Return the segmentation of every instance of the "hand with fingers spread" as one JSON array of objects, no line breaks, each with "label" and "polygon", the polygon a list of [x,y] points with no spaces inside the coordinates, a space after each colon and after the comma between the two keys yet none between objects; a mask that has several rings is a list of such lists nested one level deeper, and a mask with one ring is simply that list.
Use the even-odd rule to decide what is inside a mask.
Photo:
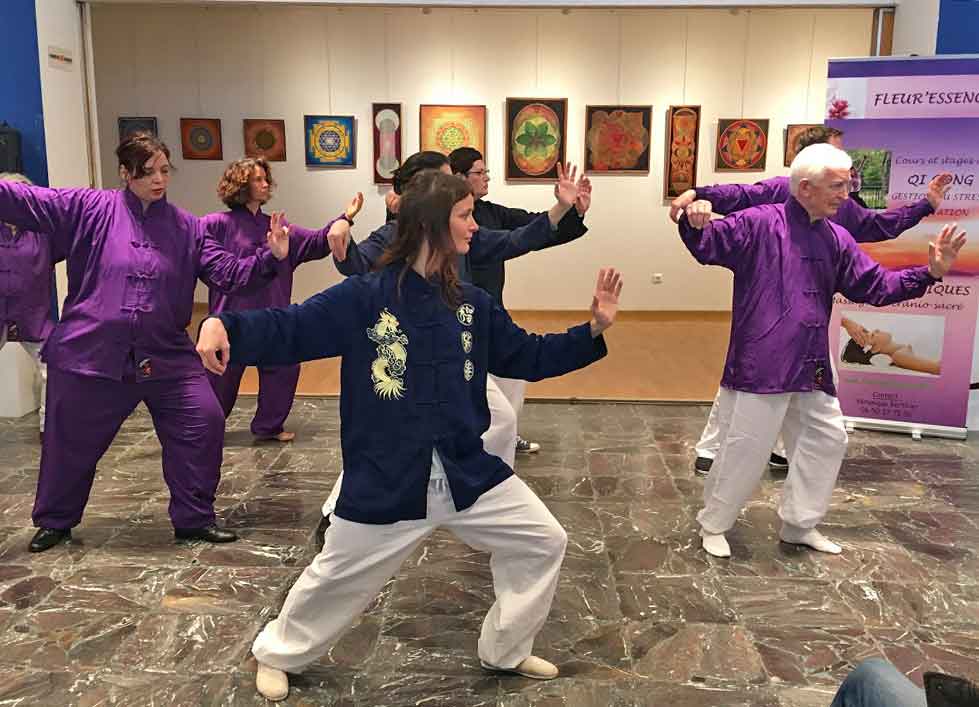
[{"label": "hand with fingers spread", "polygon": [[270,229],[267,235],[267,243],[274,256],[278,260],[283,260],[288,256],[289,248],[289,228],[286,224],[285,216],[284,212],[272,212],[271,219]]},{"label": "hand with fingers spread", "polygon": [[933,209],[937,211],[942,201],[947,195],[951,188],[952,174],[948,172],[942,172],[935,176],[929,183],[926,197]]},{"label": "hand with fingers spread", "polygon": [[569,209],[573,206],[578,196],[577,171],[577,166],[570,164],[562,165],[559,162],[557,166],[558,178],[554,188],[554,194],[559,203]]},{"label": "hand with fingers spread", "polygon": [[698,229],[702,229],[711,221],[712,207],[711,201],[703,200],[696,200],[685,208],[685,213],[691,227]]},{"label": "hand with fingers spread", "polygon": [[230,356],[230,345],[227,333],[222,321],[216,317],[209,317],[203,323],[200,329],[196,349],[206,370],[218,375],[223,375],[227,367]]},{"label": "hand with fingers spread", "polygon": [[613,268],[602,268],[599,273],[591,307],[592,318],[590,322],[592,337],[597,337],[612,325],[617,314],[619,298],[623,283],[620,273]]},{"label": "hand with fingers spread", "polygon": [[929,244],[929,272],[935,279],[941,279],[950,271],[955,260],[966,241],[966,232],[959,230],[957,224],[946,224],[941,230],[936,239]]},{"label": "hand with fingers spread", "polygon": [[392,190],[385,195],[385,205],[388,211],[394,214],[398,213],[400,205],[400,195]]},{"label": "hand with fingers spread", "polygon": [[591,200],[592,186],[590,180],[586,175],[582,174],[577,183],[578,195],[575,201],[575,207],[579,215],[583,217],[590,208]]},{"label": "hand with fingers spread", "polygon": [[352,223],[362,208],[364,202],[364,198],[362,192],[358,192],[352,199],[344,212],[344,216]]},{"label": "hand with fingers spread", "polygon": [[672,201],[669,216],[674,223],[678,223],[680,215],[686,208],[696,200],[696,191],[693,189],[688,189],[677,197]]}]

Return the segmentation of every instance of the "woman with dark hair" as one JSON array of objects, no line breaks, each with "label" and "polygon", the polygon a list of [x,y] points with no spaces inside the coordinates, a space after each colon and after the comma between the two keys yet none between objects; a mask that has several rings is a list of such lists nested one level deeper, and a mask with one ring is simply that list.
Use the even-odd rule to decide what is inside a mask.
[{"label": "woman with dark hair", "polygon": [[[490,172],[480,151],[472,147],[466,146],[452,151],[448,157],[452,173],[461,176],[469,182],[475,201],[474,217],[478,224],[486,228],[508,230],[524,226],[539,216],[540,212],[533,213],[522,209],[503,206],[489,201],[485,198],[489,193]],[[590,206],[591,182],[584,174],[580,180],[579,191],[574,207],[567,212],[558,225],[558,230],[570,240],[586,232],[583,219]],[[497,304],[503,306],[503,293],[506,277],[505,262],[498,261],[472,266],[472,283],[489,293]],[[518,419],[523,406],[526,388],[526,381],[493,378],[493,382],[503,398],[496,404],[512,407],[514,419]],[[540,450],[540,444],[525,439],[517,433],[515,441],[516,452],[526,454],[535,453]]]},{"label": "woman with dark hair", "polygon": [[566,534],[544,505],[501,459],[484,451],[481,435],[490,424],[485,392],[487,374],[536,380],[583,368],[607,354],[602,332],[614,322],[622,283],[616,271],[601,270],[591,306],[592,320],[561,334],[541,336],[525,333],[485,292],[459,280],[456,259],[467,252],[478,228],[472,218],[473,198],[467,184],[459,178],[429,170],[414,177],[400,203],[397,238],[381,258],[377,272],[351,278],[291,308],[220,314],[203,322],[197,348],[207,369],[220,374],[231,364],[282,364],[342,355],[340,412],[344,478],[337,507],[322,550],[293,586],[277,618],[265,627],[252,647],[258,661],[257,688],[268,699],[281,700],[289,693],[286,672],[300,672],[329,649],[418,545],[438,527],[448,528],[470,546],[490,553],[496,599],[483,623],[477,650],[483,667],[547,680],[557,676],[557,667],[532,655],[533,642],[550,609],[566,544]]},{"label": "woman with dark hair", "polygon": [[99,461],[127,417],[141,401],[147,405],[162,446],[163,475],[171,493],[170,512],[176,538],[229,543],[236,535],[215,525],[214,497],[220,476],[224,427],[223,415],[185,330],[191,319],[195,280],[229,292],[262,286],[276,274],[275,262],[288,257],[288,238],[278,219],[272,219],[266,245],[253,256],[239,260],[208,236],[200,219],[166,202],[166,192],[170,176],[169,148],[151,133],[135,133],[126,137],[116,150],[124,188],[118,190],[50,189],[0,181],[0,221],[49,235],[54,259],[67,259],[68,289],[61,320],[48,338],[42,353],[48,367],[47,416],[33,520],[38,529],[28,549],[40,553],[71,537],[71,529],[81,521]]},{"label": "woman with dark hair", "polygon": [[[284,212],[265,213],[261,208],[271,197],[275,184],[269,162],[262,157],[240,159],[228,165],[218,184],[217,194],[230,210],[208,215],[203,219],[209,233],[229,251],[240,258],[254,255],[264,245],[273,217],[278,218],[289,239],[289,257],[276,263],[277,276],[260,289],[246,293],[230,293],[212,286],[209,291],[209,310],[211,314],[289,305],[292,297],[293,273],[300,264],[330,256],[327,233],[340,220],[349,228],[363,203],[363,194],[357,193],[344,212],[316,232],[286,222]],[[260,439],[287,442],[294,440],[295,434],[284,430],[284,423],[291,410],[300,373],[300,365],[277,367],[260,367],[257,411],[251,423],[251,433]],[[207,375],[227,418],[234,407],[245,367],[236,366],[229,369],[224,376]]]}]

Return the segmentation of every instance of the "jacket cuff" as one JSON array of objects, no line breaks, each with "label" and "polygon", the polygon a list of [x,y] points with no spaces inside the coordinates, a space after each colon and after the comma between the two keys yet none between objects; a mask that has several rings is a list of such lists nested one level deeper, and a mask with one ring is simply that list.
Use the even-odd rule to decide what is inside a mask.
[{"label": "jacket cuff", "polygon": [[592,337],[590,322],[585,323],[571,328],[567,331],[573,338],[582,355],[590,362],[595,362],[605,357],[608,352],[603,333],[596,337]]}]

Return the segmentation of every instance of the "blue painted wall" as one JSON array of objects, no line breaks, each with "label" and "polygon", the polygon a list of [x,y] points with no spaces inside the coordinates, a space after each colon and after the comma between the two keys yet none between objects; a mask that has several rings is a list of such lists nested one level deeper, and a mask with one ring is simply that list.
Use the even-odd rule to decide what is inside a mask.
[{"label": "blue painted wall", "polygon": [[1,0],[0,5],[0,42],[5,60],[4,75],[0,83],[0,121],[5,121],[20,132],[22,137],[24,173],[36,183],[44,186],[48,184],[38,50],[34,0]]},{"label": "blue painted wall", "polygon": [[960,54],[979,53],[979,0],[941,0],[936,50],[936,54]]}]

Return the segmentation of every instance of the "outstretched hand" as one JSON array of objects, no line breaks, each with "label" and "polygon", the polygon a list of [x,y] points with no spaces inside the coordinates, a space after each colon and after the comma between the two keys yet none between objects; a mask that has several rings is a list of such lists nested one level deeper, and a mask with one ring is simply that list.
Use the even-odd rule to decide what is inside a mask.
[{"label": "outstretched hand", "polygon": [[930,204],[933,210],[937,211],[942,201],[946,196],[951,188],[951,184],[953,179],[952,174],[948,172],[943,172],[936,175],[929,183],[926,197]]},{"label": "outstretched hand", "polygon": [[592,185],[589,178],[583,172],[577,183],[578,195],[575,201],[575,207],[579,215],[583,217],[589,209],[591,204]]},{"label": "outstretched hand", "polygon": [[284,212],[272,212],[271,219],[270,229],[267,235],[267,243],[276,260],[283,260],[288,256],[289,246],[289,228],[286,224]]},{"label": "outstretched hand", "polygon": [[577,173],[577,167],[571,164],[563,165],[558,162],[557,167],[558,179],[554,188],[554,193],[555,197],[562,207],[569,209],[573,206],[579,195],[579,183],[576,183]]},{"label": "outstretched hand", "polygon": [[362,208],[364,201],[363,193],[358,192],[351,200],[344,213],[344,214],[352,222]]},{"label": "outstretched hand", "polygon": [[332,256],[336,262],[342,262],[346,260],[347,254],[347,250],[351,240],[351,227],[349,222],[341,218],[337,218],[331,225],[327,235],[327,239]]},{"label": "outstretched hand", "polygon": [[196,349],[206,370],[221,376],[226,370],[230,355],[230,345],[225,327],[220,319],[216,317],[210,317],[204,321],[199,333]]},{"label": "outstretched hand", "polygon": [[696,200],[696,191],[693,189],[688,189],[673,200],[671,204],[669,216],[674,223],[678,223],[680,214],[692,203]]},{"label": "outstretched hand", "polygon": [[966,242],[966,233],[958,229],[957,224],[945,224],[936,239],[929,244],[929,274],[938,279],[944,277],[950,270],[961,249]]},{"label": "outstretched hand", "polygon": [[602,269],[599,273],[591,307],[592,319],[590,323],[592,336],[597,337],[613,324],[617,314],[619,298],[623,283],[620,273],[613,268]]}]

